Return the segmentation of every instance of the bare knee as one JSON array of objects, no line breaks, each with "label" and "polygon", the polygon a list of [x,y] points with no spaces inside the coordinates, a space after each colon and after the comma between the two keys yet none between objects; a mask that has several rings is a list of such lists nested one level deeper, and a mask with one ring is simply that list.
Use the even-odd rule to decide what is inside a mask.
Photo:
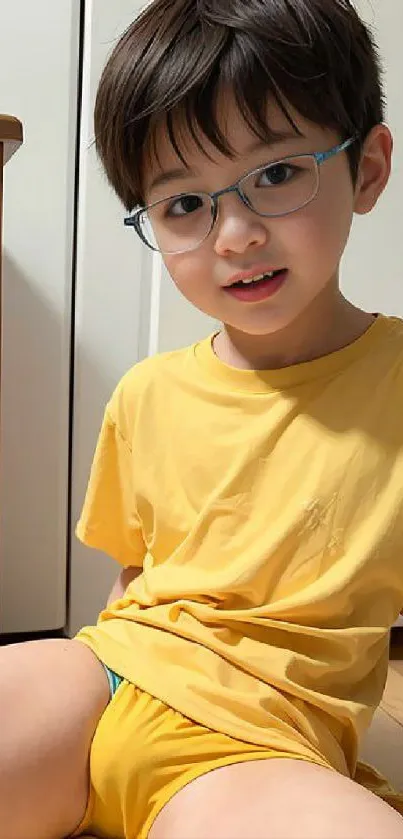
[{"label": "bare knee", "polygon": [[13,645],[0,650],[0,839],[54,839],[71,833],[80,821],[85,808],[88,791],[88,761],[90,746],[97,723],[108,701],[108,683],[102,667],[90,650],[77,641],[62,640]]}]

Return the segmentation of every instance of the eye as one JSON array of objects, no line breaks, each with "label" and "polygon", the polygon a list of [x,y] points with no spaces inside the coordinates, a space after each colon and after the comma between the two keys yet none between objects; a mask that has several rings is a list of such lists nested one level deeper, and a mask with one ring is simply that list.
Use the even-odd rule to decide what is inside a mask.
[{"label": "eye", "polygon": [[166,215],[170,217],[182,217],[194,213],[199,209],[203,208],[204,204],[203,198],[201,195],[193,194],[188,194],[179,196],[169,202],[166,211]]},{"label": "eye", "polygon": [[258,178],[257,186],[280,186],[290,181],[295,175],[297,171],[297,167],[285,162],[279,162],[269,166],[261,172]]}]

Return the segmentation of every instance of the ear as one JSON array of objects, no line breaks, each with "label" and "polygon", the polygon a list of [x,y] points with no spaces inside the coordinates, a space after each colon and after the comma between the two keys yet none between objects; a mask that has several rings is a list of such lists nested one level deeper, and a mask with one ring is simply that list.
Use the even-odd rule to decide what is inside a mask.
[{"label": "ear", "polygon": [[387,125],[382,123],[373,128],[366,139],[363,148],[355,191],[354,210],[357,214],[363,215],[369,213],[374,207],[387,185],[391,173],[393,146],[393,138],[390,130]]}]

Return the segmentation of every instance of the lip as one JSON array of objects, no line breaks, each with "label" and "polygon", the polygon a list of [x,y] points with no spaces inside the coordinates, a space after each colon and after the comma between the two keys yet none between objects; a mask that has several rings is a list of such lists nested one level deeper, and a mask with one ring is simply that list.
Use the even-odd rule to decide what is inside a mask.
[{"label": "lip", "polygon": [[266,279],[259,283],[255,284],[235,285],[224,288],[224,293],[232,297],[243,304],[258,304],[275,296],[284,285],[288,277],[288,269],[282,269],[276,276],[271,279]]},{"label": "lip", "polygon": [[284,268],[276,268],[271,266],[265,265],[256,265],[251,269],[240,272],[232,276],[228,282],[225,287],[229,287],[238,282],[250,279],[260,275],[267,274],[277,271],[284,270]]}]

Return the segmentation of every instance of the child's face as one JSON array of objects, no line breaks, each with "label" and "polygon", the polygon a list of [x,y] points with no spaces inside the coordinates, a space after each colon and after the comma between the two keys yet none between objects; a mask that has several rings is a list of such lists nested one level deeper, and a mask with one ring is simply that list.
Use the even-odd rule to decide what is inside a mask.
[{"label": "child's face", "polygon": [[[320,296],[328,310],[328,296],[334,296],[338,285],[339,264],[349,236],[356,199],[346,153],[341,153],[320,166],[320,187],[317,197],[309,204],[293,214],[276,218],[261,217],[245,206],[235,192],[219,198],[219,217],[210,235],[197,249],[186,253],[163,256],[166,266],[179,290],[190,302],[205,313],[235,329],[251,335],[268,335],[290,326]],[[190,137],[186,135],[185,156],[190,170],[185,168],[176,155],[166,133],[161,129],[157,137],[159,162],[153,160],[148,163],[145,180],[145,196],[148,204],[183,192],[215,192],[232,184],[250,171],[286,156],[302,153],[326,151],[339,143],[340,139],[335,133],[308,122],[289,108],[303,136],[293,135],[290,124],[277,106],[270,107],[270,127],[290,134],[290,139],[250,152],[249,147],[256,145],[257,139],[245,123],[234,101],[226,101],[222,114],[222,127],[237,155],[233,160],[221,154],[205,140],[206,157]],[[232,295],[226,288],[236,274],[247,270],[260,275],[266,269],[287,269],[284,282],[271,296],[258,302],[246,302]],[[160,174],[171,170],[182,170],[184,177],[177,177],[168,184],[151,188],[152,181]]]}]

